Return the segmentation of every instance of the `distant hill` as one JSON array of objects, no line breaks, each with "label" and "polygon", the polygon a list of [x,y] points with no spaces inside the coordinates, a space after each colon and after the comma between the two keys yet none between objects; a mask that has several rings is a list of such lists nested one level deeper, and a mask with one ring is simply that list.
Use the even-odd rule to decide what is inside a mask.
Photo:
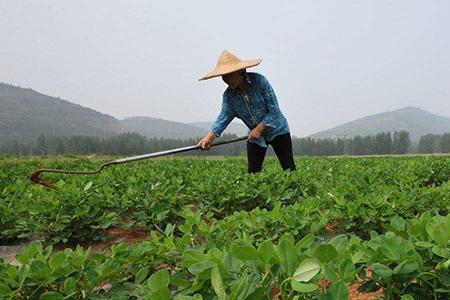
[{"label": "distant hill", "polygon": [[405,130],[409,132],[412,140],[417,142],[423,134],[441,134],[445,132],[450,132],[450,118],[442,116],[435,115],[417,107],[407,107],[400,109],[376,114],[352,121],[312,135],[312,137],[323,138],[352,137],[357,135],[364,136],[384,132],[389,132]]},{"label": "distant hill", "polygon": [[160,137],[177,139],[202,137],[206,134],[208,130],[200,127],[189,124],[150,117],[132,117],[121,120],[122,125],[126,131],[138,133],[149,138],[160,138]]},{"label": "distant hill", "polygon": [[122,132],[123,130],[119,121],[113,117],[79,105],[57,98],[44,95],[33,90],[0,83],[0,141],[5,141],[16,140],[22,142],[27,142],[33,140],[40,134],[65,136],[82,135],[101,137],[107,137]]},{"label": "distant hill", "polygon": [[[34,140],[40,135],[72,136],[76,135],[93,136],[102,138],[125,132],[135,132],[150,138],[159,137],[179,139],[203,137],[209,130],[212,122],[203,122],[190,124],[149,117],[132,117],[120,121],[113,117],[59,98],[48,96],[37,92],[31,89],[18,87],[6,84],[0,82],[0,142],[16,140],[22,142],[29,142]],[[232,133],[240,135],[245,135],[247,131],[243,124],[231,123],[225,133]]]},{"label": "distant hill", "polygon": [[[224,134],[228,133],[229,134],[234,134],[239,136],[243,136],[247,135],[248,131],[248,129],[244,124],[235,122],[231,122],[224,132]],[[193,123],[189,123],[189,124],[203,128],[209,131],[211,129],[212,123],[213,122],[197,122]]]}]

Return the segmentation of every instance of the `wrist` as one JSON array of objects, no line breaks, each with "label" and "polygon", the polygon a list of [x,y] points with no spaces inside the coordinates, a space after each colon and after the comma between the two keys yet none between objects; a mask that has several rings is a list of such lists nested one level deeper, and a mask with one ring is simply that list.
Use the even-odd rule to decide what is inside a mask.
[{"label": "wrist", "polygon": [[216,136],[214,132],[208,132],[207,136],[206,137],[209,142],[211,142],[215,140]]},{"label": "wrist", "polygon": [[260,133],[262,134],[266,128],[266,125],[262,123],[259,123],[255,129],[257,129],[259,133]]}]

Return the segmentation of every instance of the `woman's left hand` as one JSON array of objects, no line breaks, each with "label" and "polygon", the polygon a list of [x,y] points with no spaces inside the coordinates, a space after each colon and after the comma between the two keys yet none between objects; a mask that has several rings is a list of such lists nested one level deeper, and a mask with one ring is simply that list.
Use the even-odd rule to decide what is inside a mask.
[{"label": "woman's left hand", "polygon": [[251,131],[248,136],[248,140],[254,141],[260,138],[263,132],[266,127],[264,124],[260,123],[259,125],[252,130]]}]

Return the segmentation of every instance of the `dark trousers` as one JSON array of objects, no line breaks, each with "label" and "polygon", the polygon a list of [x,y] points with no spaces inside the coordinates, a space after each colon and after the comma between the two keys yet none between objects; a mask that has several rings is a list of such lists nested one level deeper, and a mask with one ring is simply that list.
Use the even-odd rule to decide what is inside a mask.
[{"label": "dark trousers", "polygon": [[[271,141],[267,143],[272,146],[277,157],[284,171],[285,170],[289,169],[293,171],[296,169],[295,163],[293,158],[292,143],[290,133],[277,136]],[[248,170],[249,173],[253,173],[260,172],[262,169],[263,162],[266,154],[267,148],[261,147],[254,143],[247,142],[247,148]]]}]

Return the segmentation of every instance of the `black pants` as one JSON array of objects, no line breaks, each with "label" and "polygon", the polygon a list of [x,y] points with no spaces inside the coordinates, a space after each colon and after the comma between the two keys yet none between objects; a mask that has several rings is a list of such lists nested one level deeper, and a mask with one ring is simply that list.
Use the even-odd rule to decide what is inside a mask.
[{"label": "black pants", "polygon": [[[266,142],[272,146],[277,157],[284,171],[285,170],[289,169],[293,171],[296,169],[295,163],[293,158],[292,143],[290,133],[276,136],[271,142]],[[267,148],[261,147],[254,143],[247,142],[247,148],[248,170],[249,173],[254,173],[262,171],[262,165],[266,154]]]}]

